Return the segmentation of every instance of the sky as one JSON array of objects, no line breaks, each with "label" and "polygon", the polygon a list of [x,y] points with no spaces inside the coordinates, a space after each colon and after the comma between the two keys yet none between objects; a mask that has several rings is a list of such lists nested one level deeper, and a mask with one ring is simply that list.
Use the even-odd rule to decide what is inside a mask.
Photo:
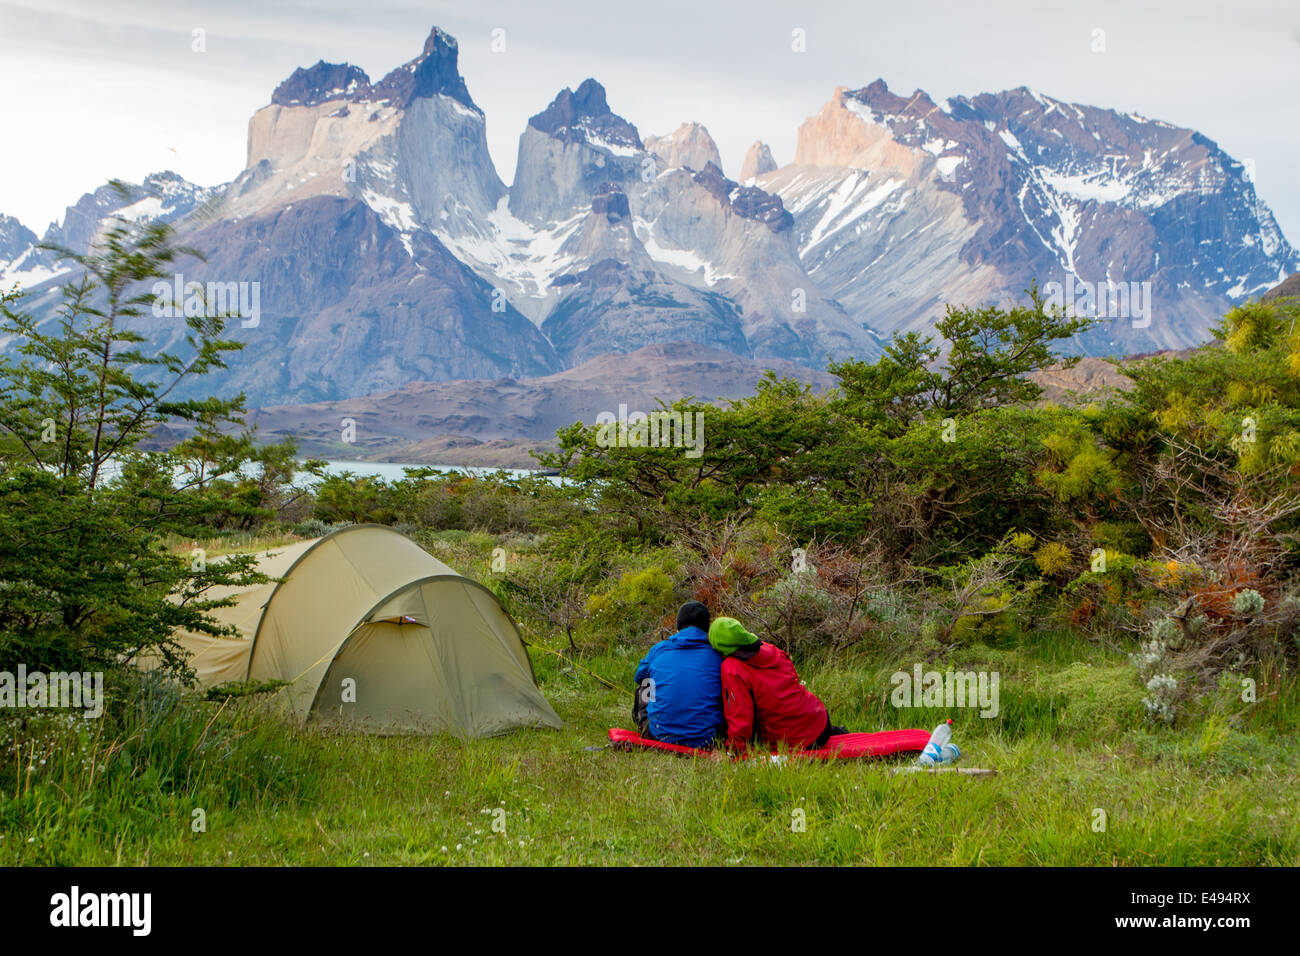
[{"label": "sky", "polygon": [[[667,133],[688,119],[704,123],[717,142],[727,174],[736,178],[745,151],[755,139],[769,143],[778,165],[792,161],[798,126],[828,100],[836,86],[862,87],[881,77],[899,95],[922,89],[936,99],[1026,86],[1060,99],[1137,113],[1201,131],[1237,159],[1253,161],[1257,190],[1293,244],[1300,243],[1300,0],[888,0],[745,0],[476,0],[462,3],[390,0],[0,0],[0,209],[39,233],[81,195],[113,177],[138,182],[148,173],[168,168],[203,186],[228,182],[244,167],[248,119],[295,68],[322,60],[357,64],[375,80],[417,55],[435,23],[459,39],[461,74],[486,117],[489,147],[502,180],[512,181],[519,135],[559,90],[593,76],[606,87],[611,108],[635,124],[643,136]],[[794,31],[802,31],[804,51],[795,52]]]}]

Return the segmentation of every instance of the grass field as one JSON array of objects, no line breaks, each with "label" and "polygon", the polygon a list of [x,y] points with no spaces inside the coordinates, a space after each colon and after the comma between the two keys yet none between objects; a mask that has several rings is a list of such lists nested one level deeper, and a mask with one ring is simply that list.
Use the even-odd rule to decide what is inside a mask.
[{"label": "grass field", "polygon": [[[540,683],[566,724],[562,731],[524,731],[485,741],[296,733],[262,714],[254,702],[185,702],[155,687],[114,731],[55,721],[20,745],[0,739],[0,864],[401,865],[480,864],[827,864],[1296,865],[1299,861],[1297,687],[1261,684],[1258,704],[1245,705],[1224,694],[1171,729],[1143,724],[1137,680],[1123,656],[1048,633],[1010,649],[971,647],[927,667],[993,667],[1002,677],[999,718],[983,719],[970,710],[952,712],[964,765],[994,768],[995,777],[890,773],[897,760],[775,764],[686,759],[664,754],[584,750],[604,743],[608,726],[627,726],[630,694],[606,689],[587,670],[627,685],[640,650],[581,659],[581,669],[554,655],[532,652]],[[805,662],[804,674],[838,721],[857,731],[933,725],[949,714],[940,710],[896,710],[887,699],[894,662],[848,659]]]}]

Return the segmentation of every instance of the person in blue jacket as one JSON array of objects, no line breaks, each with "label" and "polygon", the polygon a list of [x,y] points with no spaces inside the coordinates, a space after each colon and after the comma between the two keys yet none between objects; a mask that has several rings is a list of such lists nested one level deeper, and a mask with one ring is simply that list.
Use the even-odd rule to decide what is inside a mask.
[{"label": "person in blue jacket", "polygon": [[677,617],[678,633],[654,645],[638,665],[634,678],[637,685],[634,713],[640,735],[659,741],[694,747],[709,747],[726,729],[721,696],[721,655],[708,642],[710,618],[707,607],[699,602],[689,602],[680,608]]}]

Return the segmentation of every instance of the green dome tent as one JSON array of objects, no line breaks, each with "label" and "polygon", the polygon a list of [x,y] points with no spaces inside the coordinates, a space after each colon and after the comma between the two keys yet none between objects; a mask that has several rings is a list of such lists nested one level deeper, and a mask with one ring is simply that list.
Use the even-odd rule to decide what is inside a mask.
[{"label": "green dome tent", "polygon": [[283,580],[243,589],[225,589],[217,596],[234,598],[234,605],[214,610],[213,617],[240,630],[243,640],[184,632],[178,636],[203,687],[242,680],[289,682],[280,695],[293,715],[303,722],[381,732],[451,733],[473,737],[491,736],[519,727],[559,727],[563,724],[538,689],[532,666],[515,623],[488,589],[443,564],[402,534],[381,525],[358,525],[272,552],[259,563],[259,571]]}]

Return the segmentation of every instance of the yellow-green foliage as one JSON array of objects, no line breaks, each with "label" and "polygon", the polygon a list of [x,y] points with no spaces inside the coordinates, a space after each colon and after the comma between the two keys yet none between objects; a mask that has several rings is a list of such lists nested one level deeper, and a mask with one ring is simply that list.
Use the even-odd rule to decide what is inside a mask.
[{"label": "yellow-green foliage", "polygon": [[1265,382],[1239,382],[1230,382],[1226,389],[1225,396],[1230,405],[1235,406],[1263,405],[1275,401],[1277,397],[1276,388]]},{"label": "yellow-green foliage", "polygon": [[1136,568],[1139,562],[1130,554],[1111,548],[1098,549],[1104,551],[1105,559],[1104,572],[1099,568],[1099,573],[1131,572]]},{"label": "yellow-green foliage", "polygon": [[1244,354],[1277,345],[1286,331],[1286,321],[1275,305],[1258,302],[1249,302],[1233,309],[1225,315],[1223,324],[1224,344],[1228,351],[1238,354]]},{"label": "yellow-green foliage", "polygon": [[652,567],[643,570],[626,572],[611,586],[590,596],[586,603],[586,612],[594,618],[626,612],[632,608],[655,612],[662,611],[672,603],[673,593],[673,580],[663,568]]},{"label": "yellow-green foliage", "polygon": [[975,603],[974,610],[980,612],[961,615],[954,625],[950,635],[953,641],[964,644],[976,642],[994,642],[1014,636],[1015,630],[1014,616],[1008,611],[1003,610],[1010,603],[1012,595],[1005,593],[980,597]]},{"label": "yellow-green foliage", "polygon": [[1201,422],[1204,416],[1204,411],[1191,397],[1180,391],[1171,391],[1166,398],[1166,405],[1156,414],[1156,421],[1164,430],[1177,434],[1185,434],[1194,430]]},{"label": "yellow-green foliage", "polygon": [[1066,585],[1066,591],[1078,594],[1087,594],[1094,600],[1103,602],[1112,608],[1121,609],[1133,599],[1142,598],[1144,594],[1142,577],[1137,573],[1143,570],[1153,575],[1165,575],[1166,567],[1157,562],[1140,560],[1129,554],[1108,548],[1104,550],[1105,558],[1104,565],[1094,557],[1089,556],[1089,567]]},{"label": "yellow-green foliage", "polygon": [[1092,539],[1096,545],[1106,549],[1109,555],[1113,550],[1132,554],[1145,553],[1149,548],[1149,542],[1141,526],[1135,522],[1121,522],[1103,521],[1097,523],[1091,530]]},{"label": "yellow-green foliage", "polygon": [[1035,539],[1032,534],[1025,532],[1017,532],[1012,535],[1009,542],[1012,549],[1018,553],[1027,554],[1033,547]]},{"label": "yellow-green foliage", "polygon": [[1077,662],[1063,670],[1040,678],[1045,689],[1067,699],[1059,719],[1062,731],[1098,737],[1137,727],[1141,724],[1143,691],[1137,681],[1132,667],[1126,664],[1108,666]]},{"label": "yellow-green foliage", "polygon": [[1109,452],[1099,447],[1093,433],[1071,429],[1070,431],[1053,433],[1044,440],[1044,448],[1047,453],[1048,465],[1037,472],[1038,482],[1060,501],[1067,502],[1090,496],[1099,497],[1111,494],[1120,486],[1120,479]]},{"label": "yellow-green foliage", "polygon": [[1230,444],[1238,457],[1238,466],[1244,474],[1258,473],[1277,466],[1293,466],[1300,463],[1300,432],[1287,424],[1287,416],[1278,414],[1276,410],[1266,409],[1262,412],[1249,415],[1234,414],[1222,416],[1228,420],[1221,428],[1230,436]]},{"label": "yellow-green foliage", "polygon": [[1055,577],[1067,570],[1071,562],[1071,554],[1065,546],[1057,542],[1048,542],[1039,548],[1034,554],[1034,560],[1041,573],[1047,577]]}]

